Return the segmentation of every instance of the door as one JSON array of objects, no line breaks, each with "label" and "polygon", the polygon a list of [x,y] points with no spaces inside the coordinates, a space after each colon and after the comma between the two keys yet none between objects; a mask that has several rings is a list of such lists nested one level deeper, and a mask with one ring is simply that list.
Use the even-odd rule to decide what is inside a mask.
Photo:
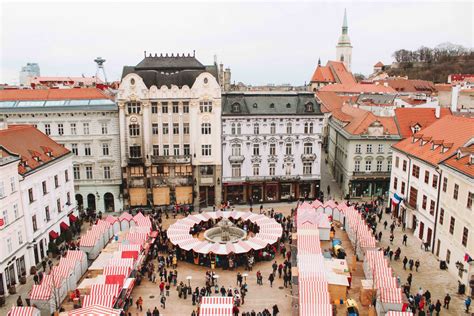
[{"label": "door", "polygon": [[38,253],[39,251],[38,247],[38,244],[35,244],[33,249],[35,261],[35,265],[37,265],[41,262],[40,261]]},{"label": "door", "polygon": [[115,208],[114,205],[114,197],[112,193],[108,192],[104,194],[104,208],[106,212],[113,212]]},{"label": "door", "polygon": [[436,256],[439,257],[440,247],[441,242],[438,238],[436,252]]},{"label": "door", "polygon": [[88,208],[91,210],[96,210],[96,206],[95,195],[91,193],[92,194],[88,194],[87,199],[88,204]]},{"label": "door", "polygon": [[44,238],[42,241],[41,239],[39,243],[40,247],[40,250],[39,255],[41,259],[45,256],[45,252],[44,250],[46,249],[44,249],[47,244],[46,240]]},{"label": "door", "polygon": [[432,229],[430,228],[428,228],[427,233],[427,238],[426,242],[430,245],[431,245],[432,231]]},{"label": "door", "polygon": [[419,236],[420,239],[423,240],[424,227],[424,223],[420,221]]},{"label": "door", "polygon": [[79,210],[82,210],[83,208],[83,198],[81,194],[76,194],[75,197]]}]

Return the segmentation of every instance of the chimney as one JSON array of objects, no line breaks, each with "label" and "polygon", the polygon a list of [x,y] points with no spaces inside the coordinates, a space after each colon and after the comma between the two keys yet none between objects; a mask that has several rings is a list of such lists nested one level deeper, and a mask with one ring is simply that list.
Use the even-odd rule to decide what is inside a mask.
[{"label": "chimney", "polygon": [[7,130],[8,128],[8,124],[6,119],[2,117],[0,117],[0,130]]},{"label": "chimney", "polygon": [[440,118],[440,114],[441,108],[439,104],[440,103],[438,103],[435,108],[435,115],[436,119],[439,119]]},{"label": "chimney", "polygon": [[460,89],[460,85],[456,84],[458,85],[456,85],[452,87],[451,96],[451,110],[453,113],[457,111],[458,101],[459,93]]}]

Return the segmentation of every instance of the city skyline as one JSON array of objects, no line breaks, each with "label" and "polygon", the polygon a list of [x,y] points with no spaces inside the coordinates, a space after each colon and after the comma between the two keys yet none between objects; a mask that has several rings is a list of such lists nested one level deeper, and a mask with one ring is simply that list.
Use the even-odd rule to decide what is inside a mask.
[{"label": "city skyline", "polygon": [[195,49],[197,58],[207,65],[213,63],[216,54],[218,63],[222,62],[232,70],[232,81],[255,85],[267,83],[301,85],[308,83],[319,59],[324,63],[328,60],[336,60],[335,47],[341,31],[344,9],[347,8],[349,33],[353,47],[352,71],[356,73],[371,74],[373,65],[380,60],[385,63],[393,62],[392,53],[399,49],[416,49],[422,46],[433,47],[446,41],[472,48],[472,3],[403,3],[395,7],[389,3],[377,3],[376,9],[372,3],[355,3],[339,2],[331,5],[322,2],[278,3],[200,3],[184,4],[158,3],[122,4],[102,3],[69,4],[53,3],[40,4],[8,3],[2,5],[2,62],[1,83],[17,83],[19,70],[28,62],[38,62],[43,76],[95,76],[94,57],[101,56],[107,60],[105,66],[109,80],[120,80],[123,65],[132,65],[142,60],[144,51],[155,54],[192,53]]}]

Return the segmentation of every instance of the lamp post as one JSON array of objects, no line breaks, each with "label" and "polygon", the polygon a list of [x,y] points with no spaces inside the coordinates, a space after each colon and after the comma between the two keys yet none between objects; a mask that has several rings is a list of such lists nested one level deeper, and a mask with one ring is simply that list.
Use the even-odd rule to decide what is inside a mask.
[{"label": "lamp post", "polygon": [[244,284],[246,284],[246,278],[248,277],[248,273],[243,273],[242,275],[244,278]]},{"label": "lamp post", "polygon": [[219,275],[215,274],[213,277],[215,280],[215,286],[218,286],[218,281]]},{"label": "lamp post", "polygon": [[190,288],[191,287],[190,284],[192,277],[193,276],[187,276],[186,278],[188,281],[188,287]]}]

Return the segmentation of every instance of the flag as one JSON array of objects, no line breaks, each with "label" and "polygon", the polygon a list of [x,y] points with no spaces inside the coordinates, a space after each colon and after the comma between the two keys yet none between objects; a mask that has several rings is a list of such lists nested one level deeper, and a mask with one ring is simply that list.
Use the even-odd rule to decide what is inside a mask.
[{"label": "flag", "polygon": [[464,257],[464,261],[469,263],[469,262],[473,261],[473,260],[468,253],[465,253]]}]

